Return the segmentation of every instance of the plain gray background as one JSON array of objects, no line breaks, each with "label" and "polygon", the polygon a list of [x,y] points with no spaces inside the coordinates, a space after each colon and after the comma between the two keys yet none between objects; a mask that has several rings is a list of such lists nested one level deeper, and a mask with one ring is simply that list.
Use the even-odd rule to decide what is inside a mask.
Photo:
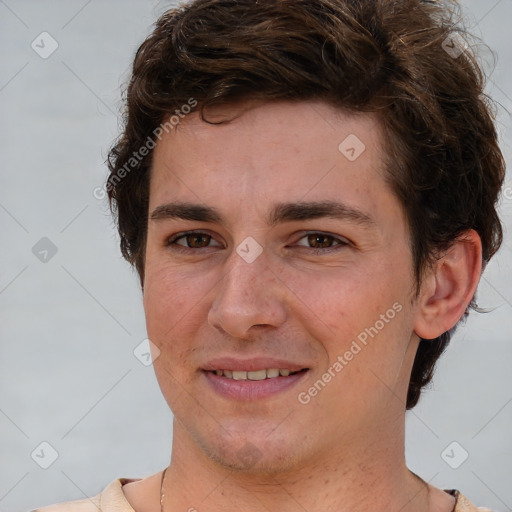
[{"label": "plain gray background", "polygon": [[[173,4],[169,2],[94,0],[0,0],[0,154],[1,170],[0,207],[0,303],[1,307],[0,408],[0,512],[23,511],[47,504],[95,495],[116,477],[143,477],[166,467],[170,457],[172,416],[160,393],[151,366],[144,366],[132,353],[146,336],[138,277],[119,256],[118,239],[105,202],[94,197],[93,191],[103,184],[106,173],[104,162],[108,148],[117,133],[121,85],[126,81],[132,57],[158,16]],[[503,248],[485,272],[479,291],[480,306],[495,309],[489,314],[472,314],[467,324],[459,329],[448,351],[439,364],[434,384],[407,418],[407,457],[410,469],[440,488],[458,488],[476,504],[500,511],[512,511],[512,237],[512,182],[510,173],[501,208],[506,233]],[[485,60],[489,79],[488,91],[499,103],[499,126],[504,154],[511,163],[512,56],[510,31],[512,0],[464,1],[469,26],[497,53],[496,65],[488,54]],[[34,39],[40,53],[58,43],[58,49],[45,60],[30,46]],[[39,466],[50,461],[54,449],[59,456],[46,470]],[[35,256],[47,249],[46,262]],[[56,42],[40,35],[46,30]]]}]

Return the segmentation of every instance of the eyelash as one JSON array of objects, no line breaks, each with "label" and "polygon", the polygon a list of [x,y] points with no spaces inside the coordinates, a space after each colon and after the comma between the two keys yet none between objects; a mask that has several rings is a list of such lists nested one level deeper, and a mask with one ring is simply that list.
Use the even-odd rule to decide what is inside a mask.
[{"label": "eyelash", "polygon": [[[299,246],[308,249],[315,254],[317,254],[335,251],[352,244],[350,242],[342,238],[326,233],[312,231],[310,232],[304,233],[298,241],[302,240],[304,238],[314,235],[318,235],[321,237],[330,238],[334,242],[338,242],[335,246],[324,248],[315,248]],[[208,233],[201,231],[190,231],[188,232],[179,233],[168,238],[165,245],[168,247],[181,252],[196,251],[203,249],[207,249],[211,247],[194,248],[181,246],[175,242],[190,235],[205,235],[210,237],[209,243],[214,237]]]}]

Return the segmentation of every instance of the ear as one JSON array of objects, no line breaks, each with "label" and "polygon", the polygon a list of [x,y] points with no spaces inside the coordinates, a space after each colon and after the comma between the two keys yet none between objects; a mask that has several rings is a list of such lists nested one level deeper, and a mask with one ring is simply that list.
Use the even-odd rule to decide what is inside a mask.
[{"label": "ear", "polygon": [[482,271],[482,246],[480,236],[473,230],[469,230],[461,235],[453,244],[449,250],[434,264],[432,269],[424,278],[421,286],[416,317],[414,325],[414,332],[422,339],[434,339],[454,327],[464,314],[475,293]]}]

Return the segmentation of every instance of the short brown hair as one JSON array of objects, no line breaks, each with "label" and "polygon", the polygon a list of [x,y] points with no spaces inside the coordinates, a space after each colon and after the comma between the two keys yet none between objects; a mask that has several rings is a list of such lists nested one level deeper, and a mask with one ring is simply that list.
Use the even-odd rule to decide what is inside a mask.
[{"label": "short brown hair", "polygon": [[[204,121],[205,107],[246,100],[285,100],[296,101],[318,99],[350,112],[377,112],[384,128],[388,179],[407,216],[416,281],[420,285],[422,271],[467,230],[476,229],[482,241],[484,266],[498,249],[502,240],[502,228],[495,208],[505,173],[505,164],[497,142],[492,105],[484,94],[484,76],[472,51],[461,45],[461,35],[468,36],[455,22],[457,5],[450,9],[436,1],[404,0],[197,0],[162,14],[153,31],[137,51],[127,92],[123,132],[108,155],[110,174],[107,185],[111,208],[117,219],[122,255],[136,268],[143,286],[149,186],[152,148],[148,143],[172,114],[180,114],[182,106],[194,104]],[[413,366],[406,404],[408,409],[417,404],[422,388],[430,382],[436,362],[450,340],[453,329],[434,340],[421,340]],[[151,150],[138,154],[144,144]]]}]

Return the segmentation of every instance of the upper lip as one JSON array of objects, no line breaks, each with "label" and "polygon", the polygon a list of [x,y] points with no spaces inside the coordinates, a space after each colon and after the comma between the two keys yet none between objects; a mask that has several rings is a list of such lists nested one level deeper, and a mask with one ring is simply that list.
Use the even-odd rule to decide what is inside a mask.
[{"label": "upper lip", "polygon": [[209,371],[219,370],[246,371],[255,371],[263,369],[288,369],[292,371],[298,371],[309,367],[307,365],[299,364],[282,359],[277,359],[265,357],[256,357],[248,359],[242,359],[231,357],[223,357],[208,361],[202,368],[202,370]]}]

